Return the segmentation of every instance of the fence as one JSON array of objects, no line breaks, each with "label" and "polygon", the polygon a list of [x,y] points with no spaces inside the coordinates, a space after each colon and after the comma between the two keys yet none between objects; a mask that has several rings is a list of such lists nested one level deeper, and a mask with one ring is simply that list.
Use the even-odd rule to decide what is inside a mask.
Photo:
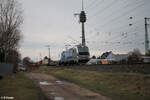
[{"label": "fence", "polygon": [[10,64],[0,63],[0,75],[6,75],[14,73],[13,72],[13,66],[14,68],[13,64]]}]

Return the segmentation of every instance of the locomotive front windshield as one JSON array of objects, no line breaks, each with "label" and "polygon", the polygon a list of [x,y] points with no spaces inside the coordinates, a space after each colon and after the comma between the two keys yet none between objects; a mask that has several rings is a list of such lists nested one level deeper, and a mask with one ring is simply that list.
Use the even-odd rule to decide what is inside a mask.
[{"label": "locomotive front windshield", "polygon": [[90,55],[89,52],[89,50],[87,46],[78,46],[78,51],[79,55]]},{"label": "locomotive front windshield", "polygon": [[89,55],[89,52],[79,52],[79,55]]}]

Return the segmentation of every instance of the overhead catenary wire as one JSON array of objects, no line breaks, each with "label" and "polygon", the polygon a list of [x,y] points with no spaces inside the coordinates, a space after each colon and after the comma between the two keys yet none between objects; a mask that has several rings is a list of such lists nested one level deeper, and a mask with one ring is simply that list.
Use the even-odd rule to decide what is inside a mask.
[{"label": "overhead catenary wire", "polygon": [[[103,12],[112,7],[114,7],[111,5],[114,5],[118,3],[119,2],[115,0],[111,0],[113,1],[111,2],[107,5],[103,7],[103,8],[99,10],[95,13],[93,15],[89,16],[89,22],[91,19],[95,19],[93,18],[97,16],[100,14],[102,15]],[[97,3],[97,5],[98,5],[98,4]]]},{"label": "overhead catenary wire", "polygon": [[[125,41],[129,41],[129,38],[131,38],[132,37],[133,38],[133,37],[135,34],[134,33],[136,33],[136,32],[132,32],[132,33],[130,33],[130,35],[128,35],[128,37],[125,38],[124,36],[122,36],[120,38],[117,38],[118,36],[116,36],[115,37],[114,36],[110,38],[108,38],[109,39],[103,40],[103,41],[97,41],[95,40],[95,42],[94,43],[96,43],[97,42],[98,44],[101,44],[102,43],[103,44],[103,43],[113,43],[116,42],[116,43],[120,43],[120,42],[125,40]],[[140,32],[140,31],[137,31],[137,32]],[[136,38],[136,41],[138,38]],[[133,39],[130,39],[130,40],[133,40]],[[143,36],[142,38],[145,37]],[[142,35],[141,33],[140,35]],[[141,38],[141,36],[140,37]],[[130,37],[128,38],[128,37]],[[120,40],[121,39],[121,41]],[[135,37],[134,38],[135,38]],[[114,41],[115,40],[115,41]]]},{"label": "overhead catenary wire", "polygon": [[[120,41],[121,38],[122,42],[124,40],[126,40],[132,37],[132,39],[134,35],[135,36],[135,34],[133,34],[137,32],[131,32],[133,33],[127,33],[127,36],[123,36],[122,34],[119,34],[120,36],[117,35],[106,39],[101,41],[94,40],[99,43],[103,42],[101,43],[106,42],[110,41],[111,42],[115,40],[116,41]],[[136,31],[139,32],[141,31]],[[141,33],[142,31],[143,31],[142,29]],[[141,34],[141,35],[142,35],[143,34]],[[144,36],[143,35],[143,37],[144,37]],[[135,38],[136,37],[134,37],[134,38]],[[140,38],[141,38],[141,37],[140,36]]]},{"label": "overhead catenary wire", "polygon": [[[106,21],[106,23],[104,23],[103,25],[99,23],[95,23],[94,25],[90,25],[90,24],[88,24],[89,26],[100,27],[102,28],[102,27],[105,27],[111,23],[118,22],[119,20],[123,18],[121,16],[127,16],[128,14],[131,13],[131,10],[133,11],[135,9],[142,5],[138,5],[138,7],[137,6],[123,13],[123,15],[121,15],[114,18],[113,19],[107,18],[106,16],[105,19],[103,19],[104,21],[105,19],[110,19],[110,20]],[[115,15],[115,13],[113,13]],[[143,4],[142,4],[143,5]],[[101,19],[102,20],[102,19]]]},{"label": "overhead catenary wire", "polygon": [[[117,10],[113,11],[108,16],[105,16],[105,18],[109,18],[110,16],[114,15],[119,12],[121,9],[124,9],[131,6],[131,5],[135,4],[135,1],[138,1],[138,0],[135,0],[133,1],[133,0],[131,1],[132,3],[129,3],[129,1],[127,0],[124,1],[123,0],[120,1],[117,1],[117,3],[114,3],[112,1],[113,5],[109,6],[107,5],[106,7],[108,6],[109,8],[112,7],[111,11],[113,9],[114,5],[116,5],[117,3],[120,3],[120,2],[123,3],[123,5],[127,3],[127,5],[123,6],[120,7],[118,5],[117,7],[119,7]],[[95,13],[94,16],[91,16],[91,18],[90,19],[94,19],[94,17],[96,17],[100,15],[101,17],[105,15],[102,15],[103,13],[107,11],[108,8],[107,9],[101,9],[102,10],[96,11],[100,13]],[[119,4],[119,5],[122,5],[122,4]],[[121,8],[122,7],[122,8]],[[101,12],[100,12],[101,11]]]},{"label": "overhead catenary wire", "polygon": [[[137,24],[137,23],[136,22],[136,24]],[[94,28],[93,27],[93,29],[94,29]],[[111,30],[110,29],[110,31],[111,31]]]},{"label": "overhead catenary wire", "polygon": [[135,10],[139,7],[141,7],[147,4],[149,4],[145,2],[143,3],[139,5],[138,5],[130,10],[126,11],[122,14],[121,15],[116,17],[109,20],[104,24],[102,25],[98,25],[99,27],[103,27],[110,23],[111,22],[112,23],[116,21],[118,21],[118,19],[125,15],[130,15],[128,14]]},{"label": "overhead catenary wire", "polygon": [[98,1],[100,0],[92,0],[94,1],[89,0],[91,1],[90,4],[85,7],[85,8],[89,10],[92,6],[93,8],[93,4],[94,6],[97,2]]},{"label": "overhead catenary wire", "polygon": [[[105,33],[105,39],[107,38],[109,38],[107,39],[108,42],[108,40],[111,41],[115,39],[119,39],[120,37],[129,38],[129,36],[130,34],[135,34],[136,33],[137,34],[138,32],[143,32],[144,31],[144,27],[140,27],[140,28],[138,28],[138,30],[134,29],[132,31],[122,31],[122,32],[121,31],[120,32],[116,32],[114,33],[113,31],[112,33],[107,33],[107,34]],[[92,39],[90,41],[92,41],[93,37],[95,41],[96,41],[95,39],[97,38],[97,39],[99,39],[97,40],[98,41],[98,40],[101,40],[101,39],[104,40],[104,38],[103,37],[101,38],[101,37],[99,37],[100,36],[95,34],[95,35],[92,36],[87,38],[87,39]],[[106,35],[108,36],[106,37]],[[94,38],[95,36],[96,38]],[[132,29],[132,28],[131,29]],[[106,41],[106,40],[105,40]]]},{"label": "overhead catenary wire", "polygon": [[[143,26],[138,24],[141,24],[139,23],[143,21],[140,19],[140,20],[135,20],[134,22],[130,22],[132,23],[131,27],[130,25],[126,23],[127,24],[122,24],[121,26],[112,28],[109,30],[108,28],[108,32],[112,32],[111,33],[115,32],[116,33],[121,32],[124,33],[122,32],[127,32],[127,30],[128,30],[132,27],[133,30],[133,26],[135,30],[137,27],[141,27]],[[99,33],[101,33],[97,30],[93,35],[92,37],[96,37],[95,36],[98,37],[96,36],[98,32]],[[90,38],[89,36],[88,38]],[[137,25],[136,26],[136,24],[137,24]],[[118,31],[116,31],[116,30],[117,30]]]},{"label": "overhead catenary wire", "polygon": [[[106,0],[98,0],[99,1],[95,3],[90,7],[88,8],[87,6],[87,11],[89,14],[91,10],[92,11],[96,8],[103,4],[105,1]],[[95,0],[95,1],[96,1],[96,0]]]}]

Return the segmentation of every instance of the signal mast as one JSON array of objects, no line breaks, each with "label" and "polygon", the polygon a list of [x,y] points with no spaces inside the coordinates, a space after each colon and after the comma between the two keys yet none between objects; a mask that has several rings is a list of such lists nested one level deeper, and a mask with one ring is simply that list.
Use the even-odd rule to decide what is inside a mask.
[{"label": "signal mast", "polygon": [[85,11],[84,10],[84,4],[83,0],[82,1],[82,11],[79,13],[74,14],[75,16],[78,15],[79,16],[79,20],[82,24],[82,46],[86,46],[85,37],[85,29],[84,24],[86,21],[87,20]]}]

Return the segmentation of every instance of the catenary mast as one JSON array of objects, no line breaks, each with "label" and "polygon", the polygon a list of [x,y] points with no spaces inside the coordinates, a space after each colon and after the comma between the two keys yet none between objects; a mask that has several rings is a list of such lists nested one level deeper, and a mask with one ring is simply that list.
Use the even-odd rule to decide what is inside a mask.
[{"label": "catenary mast", "polygon": [[149,42],[148,33],[148,29],[147,28],[149,24],[146,22],[150,20],[150,18],[147,18],[146,16],[145,21],[145,55],[149,55],[150,50],[149,49]]}]

